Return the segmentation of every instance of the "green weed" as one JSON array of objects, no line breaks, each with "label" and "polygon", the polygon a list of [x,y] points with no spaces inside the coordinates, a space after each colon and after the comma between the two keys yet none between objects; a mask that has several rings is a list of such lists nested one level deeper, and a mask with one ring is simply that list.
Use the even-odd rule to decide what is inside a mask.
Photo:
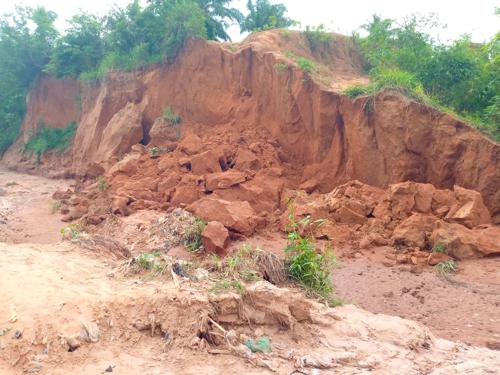
[{"label": "green weed", "polygon": [[307,73],[311,73],[315,68],[314,63],[310,60],[304,57],[298,57],[296,61],[302,71]]},{"label": "green weed", "polygon": [[109,188],[109,186],[107,182],[106,181],[103,176],[99,176],[98,178],[97,176],[97,187],[100,192],[103,192]]},{"label": "green weed", "polygon": [[447,254],[447,250],[445,245],[439,242],[435,244],[432,250],[434,252],[438,253],[442,253]]},{"label": "green weed", "polygon": [[152,147],[148,149],[149,153],[152,158],[156,158],[160,153],[160,148],[156,147]]},{"label": "green weed", "polygon": [[455,273],[458,271],[458,267],[457,263],[453,260],[449,260],[438,263],[435,267],[434,265],[434,267],[440,275],[445,276],[446,276],[451,273]]},{"label": "green weed", "polygon": [[217,294],[222,293],[228,291],[232,289],[237,292],[237,293],[242,294],[245,292],[245,288],[243,284],[238,280],[233,280],[223,279],[215,282],[215,283],[210,289],[210,291],[215,293]]},{"label": "green weed", "polygon": [[176,114],[170,106],[166,106],[163,112],[163,118],[168,121],[173,126],[180,125],[182,121],[182,118],[177,114]]},{"label": "green weed", "polygon": [[195,218],[195,222],[184,230],[183,239],[183,244],[192,252],[197,252],[201,250],[203,246],[201,236],[204,229],[207,223],[199,218]]},{"label": "green weed", "polygon": [[[288,257],[288,271],[290,278],[298,282],[319,295],[325,298],[329,297],[334,290],[330,275],[336,264],[336,259],[331,249],[327,248],[322,253],[318,251],[313,241],[312,230],[311,225],[315,223],[320,226],[322,222],[311,222],[310,217],[307,217],[297,222],[295,218],[295,211],[292,202],[289,206],[288,243],[285,251]],[[306,233],[304,236],[300,233]]]}]

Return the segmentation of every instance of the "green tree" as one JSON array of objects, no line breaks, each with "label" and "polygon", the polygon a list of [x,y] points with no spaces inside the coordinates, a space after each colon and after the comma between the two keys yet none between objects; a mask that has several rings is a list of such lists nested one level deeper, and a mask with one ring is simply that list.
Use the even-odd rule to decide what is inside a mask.
[{"label": "green tree", "polygon": [[291,26],[296,22],[285,16],[287,9],[283,3],[273,4],[268,0],[256,0],[254,4],[253,0],[248,0],[247,4],[248,14],[240,25],[241,32],[248,31],[250,32],[255,31],[279,28],[286,28]]},{"label": "green tree", "polygon": [[166,26],[165,37],[163,44],[163,52],[169,60],[173,59],[178,53],[184,45],[185,41],[189,38],[194,37],[198,37],[207,38],[207,32],[205,18],[203,12],[197,4],[189,0],[177,0],[166,16],[165,21]]},{"label": "green tree", "polygon": [[231,0],[196,0],[196,2],[203,12],[205,19],[205,25],[208,39],[213,40],[222,40],[226,41],[231,39],[226,30],[232,23],[240,23],[244,17],[238,9],[230,7]]},{"label": "green tree", "polygon": [[1,155],[16,138],[25,113],[25,99],[29,88],[40,73],[49,60],[53,46],[58,34],[53,24],[56,18],[56,14],[43,8],[37,8],[17,7],[14,14],[0,16],[0,153]]},{"label": "green tree", "polygon": [[58,77],[69,76],[78,77],[82,72],[95,69],[98,66],[104,55],[104,43],[102,37],[103,30],[102,23],[102,19],[94,15],[86,13],[82,13],[72,17],[69,22],[69,26],[64,36],[58,40],[53,51],[49,64],[46,66],[45,71]]}]

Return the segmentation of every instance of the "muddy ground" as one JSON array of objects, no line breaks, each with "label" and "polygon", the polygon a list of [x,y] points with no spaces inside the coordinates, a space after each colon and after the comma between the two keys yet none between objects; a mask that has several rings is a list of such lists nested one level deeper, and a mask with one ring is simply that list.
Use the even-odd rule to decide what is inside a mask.
[{"label": "muddy ground", "polygon": [[[60,326],[69,331],[76,330],[82,319],[96,314],[95,304],[108,303],[116,307],[113,317],[127,317],[140,305],[172,291],[172,281],[132,278],[120,279],[114,273],[120,262],[103,255],[76,248],[68,243],[61,243],[60,229],[66,225],[60,221],[60,216],[53,213],[52,192],[69,187],[71,181],[54,180],[16,173],[0,168],[0,244],[3,260],[0,264],[1,285],[0,298],[4,302],[0,307],[0,329],[8,327],[15,331],[17,318],[22,316],[22,326],[38,326],[48,316],[52,317],[51,326]],[[459,274],[446,279],[440,276],[430,267],[417,274],[409,272],[404,265],[389,267],[383,265],[388,249],[382,248],[361,253],[352,259],[343,257],[333,275],[337,295],[347,303],[352,303],[371,312],[392,315],[414,320],[427,326],[435,336],[478,346],[500,347],[500,276],[498,272],[500,259],[493,258],[461,262]],[[92,349],[85,347],[75,352],[72,357],[59,356],[48,360],[48,353],[29,357],[32,353],[9,358],[10,349],[4,337],[0,337],[0,354],[20,370],[56,374],[99,374],[109,366],[120,365],[120,374],[209,373],[226,373],[220,370],[230,365],[233,373],[262,373],[262,369],[228,355],[206,356],[197,357],[190,351],[184,349],[173,351],[167,364],[163,338],[155,336],[145,340],[143,333],[131,333],[124,330],[115,339],[127,337],[126,346],[121,340],[113,341],[113,334]],[[285,240],[272,234],[252,238],[250,243],[278,253]],[[17,373],[4,363],[0,367],[1,374]],[[184,249],[176,249],[180,256],[190,257]],[[72,321],[75,316],[81,317],[78,322]],[[293,370],[282,364],[281,369]],[[272,334],[280,334],[278,329]]]}]

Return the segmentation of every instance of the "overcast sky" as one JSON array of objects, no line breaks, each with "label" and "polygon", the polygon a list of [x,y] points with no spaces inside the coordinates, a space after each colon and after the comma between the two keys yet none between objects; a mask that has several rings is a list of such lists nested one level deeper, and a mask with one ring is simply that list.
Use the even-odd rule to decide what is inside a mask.
[{"label": "overcast sky", "polygon": [[[349,0],[345,1],[325,0],[280,0],[287,6],[289,16],[294,19],[300,21],[302,25],[316,25],[322,23],[333,31],[348,34],[370,19],[372,14],[379,14],[384,17],[399,19],[414,13],[426,15],[430,13],[436,13],[441,23],[447,25],[446,29],[439,31],[438,37],[443,41],[455,39],[464,34],[470,34],[475,42],[485,41],[495,34],[500,28],[500,17],[494,15],[494,6],[500,6],[500,0],[477,0],[473,1],[457,0]],[[130,2],[129,0],[0,0],[0,14],[12,11],[15,5],[21,3],[32,6],[42,5],[58,14],[59,18],[57,25],[60,29],[65,27],[64,21],[80,9],[103,15],[113,4],[124,5]],[[232,27],[229,33],[236,42],[242,38],[237,27]],[[234,4],[244,11],[247,0],[235,0]]]}]

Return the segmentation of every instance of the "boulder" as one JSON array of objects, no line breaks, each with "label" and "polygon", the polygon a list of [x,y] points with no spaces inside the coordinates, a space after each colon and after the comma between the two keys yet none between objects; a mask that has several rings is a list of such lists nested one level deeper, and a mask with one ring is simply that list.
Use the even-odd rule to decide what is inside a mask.
[{"label": "boulder", "polygon": [[251,151],[243,149],[239,149],[236,154],[234,168],[241,170],[251,170],[256,171],[261,168],[261,163],[258,157]]},{"label": "boulder", "polygon": [[77,205],[70,208],[69,209],[68,213],[61,218],[61,221],[66,222],[70,222],[79,219],[83,216],[88,213],[88,207],[84,205]]},{"label": "boulder", "polygon": [[362,207],[354,202],[347,202],[348,204],[343,205],[339,208],[333,213],[333,217],[336,221],[340,223],[351,224],[363,224],[367,222],[367,218]]},{"label": "boulder", "polygon": [[205,227],[202,233],[202,240],[203,246],[206,251],[210,253],[216,253],[220,255],[223,255],[227,246],[229,242],[229,231],[220,222],[214,221],[210,221]]},{"label": "boulder", "polygon": [[227,228],[231,230],[248,236],[254,233],[257,226],[256,213],[247,201],[240,201],[232,202],[220,199],[212,198],[203,198],[188,206],[187,210],[197,216],[206,221],[217,221],[221,223]]},{"label": "boulder", "polygon": [[487,224],[491,223],[491,219],[490,214],[487,208],[484,204],[481,194],[476,191],[465,189],[455,185],[454,190],[457,202],[450,210],[445,219],[450,222],[456,222],[471,228],[481,224]]},{"label": "boulder", "polygon": [[123,159],[118,162],[111,167],[108,172],[107,175],[114,177],[119,174],[123,174],[127,176],[133,176],[137,172],[138,168],[138,162],[142,154],[136,153],[130,153],[125,155]]},{"label": "boulder", "polygon": [[439,221],[431,235],[431,240],[433,244],[441,243],[446,247],[448,255],[461,260],[463,259],[487,256],[489,255],[500,254],[500,227],[494,226],[486,226],[474,229],[470,229],[462,225],[454,223],[450,223]]},{"label": "boulder", "polygon": [[247,174],[243,172],[234,170],[229,170],[225,172],[215,173],[210,174],[205,177],[206,182],[205,183],[206,190],[213,191],[219,189],[227,189],[231,187],[242,183],[247,180]]},{"label": "boulder", "polygon": [[433,193],[432,207],[432,211],[437,217],[443,218],[447,215],[450,210],[457,202],[455,194],[453,191],[446,189],[441,190],[437,189]]},{"label": "boulder", "polygon": [[129,103],[115,114],[111,119],[103,131],[98,150],[96,154],[98,159],[106,163],[111,159],[116,158],[121,158],[124,154],[130,150],[131,146],[140,142],[143,137],[142,116],[142,112],[135,103]]},{"label": "boulder", "polygon": [[187,134],[178,145],[178,149],[184,153],[188,155],[194,155],[200,152],[203,148],[203,143],[201,139],[197,135],[193,134]]},{"label": "boulder", "polygon": [[444,253],[436,252],[431,252],[428,257],[427,262],[430,266],[433,266],[446,261],[454,259],[448,255]]},{"label": "boulder", "polygon": [[87,166],[85,174],[85,177],[92,179],[96,178],[100,176],[104,175],[105,171],[104,167],[97,163],[92,163]]},{"label": "boulder", "polygon": [[170,122],[162,117],[158,117],[154,122],[149,132],[150,140],[148,144],[149,147],[161,147],[170,144],[179,140],[180,136],[180,128],[176,126],[172,126]]},{"label": "boulder", "polygon": [[128,197],[119,196],[115,196],[112,200],[111,206],[111,210],[113,214],[118,214],[124,216],[126,216],[130,214],[128,207],[130,200]]},{"label": "boulder", "polygon": [[434,228],[435,224],[438,219],[432,215],[417,213],[415,213],[400,223],[394,230],[392,236],[393,243],[396,245],[401,245],[411,247],[415,247],[424,248],[427,242],[427,240]]},{"label": "boulder", "polygon": [[176,186],[170,202],[174,205],[178,206],[182,204],[188,205],[198,200],[201,194],[200,187],[198,186],[199,182],[198,177],[190,175],[185,175],[181,180]]},{"label": "boulder", "polygon": [[191,170],[193,174],[197,175],[201,175],[211,173],[215,173],[222,172],[222,170],[219,162],[219,158],[215,152],[211,151],[206,151],[198,155],[193,156],[190,160]]}]

